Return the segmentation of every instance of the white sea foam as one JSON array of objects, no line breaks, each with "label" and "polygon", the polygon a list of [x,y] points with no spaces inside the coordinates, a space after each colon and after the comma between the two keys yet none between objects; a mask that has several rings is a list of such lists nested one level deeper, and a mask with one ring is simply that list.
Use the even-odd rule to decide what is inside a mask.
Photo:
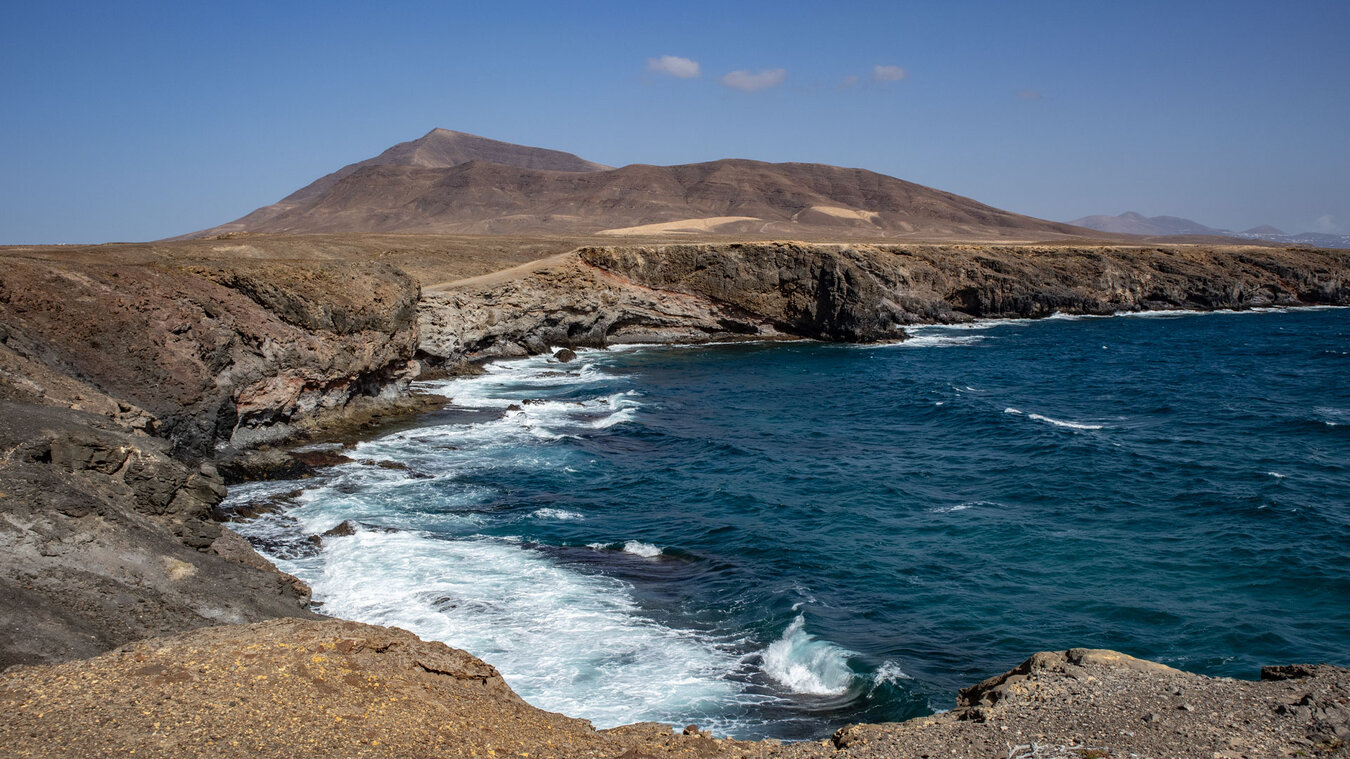
[{"label": "white sea foam", "polygon": [[585,518],[583,514],[576,512],[555,508],[548,507],[537,509],[529,515],[534,518],[541,519],[565,521],[574,520],[581,520]]},{"label": "white sea foam", "polygon": [[597,542],[588,544],[589,548],[598,551],[606,551],[615,550],[644,558],[657,558],[663,554],[663,549],[652,544],[634,540],[629,540],[622,543],[607,543]]},{"label": "white sea foam", "polygon": [[1321,421],[1325,426],[1335,427],[1350,423],[1350,410],[1332,407],[1318,407],[1313,410],[1317,421]]},{"label": "white sea foam", "polygon": [[904,672],[898,663],[887,659],[872,676],[872,691],[884,684],[895,684],[902,680],[911,680],[911,676]]},{"label": "white sea foam", "polygon": [[1004,413],[1015,415],[1024,415],[1029,419],[1047,423],[1059,427],[1080,430],[1099,430],[1104,429],[1104,425],[1060,420],[1034,413],[1028,414],[1016,408],[1009,407],[1004,409]]},{"label": "white sea foam", "polygon": [[976,500],[958,503],[953,505],[937,506],[928,509],[928,513],[952,513],[964,511],[976,507],[988,507],[1003,508],[1003,504],[991,501]]},{"label": "white sea foam", "polygon": [[1232,315],[1286,313],[1308,309],[1304,307],[1292,308],[1270,307],[1255,307],[1246,309],[1224,309],[1202,310],[1180,309],[1162,309],[1143,311],[1125,311],[1115,312],[1112,316],[1140,318],[1168,318],[1184,316],[1209,315]]},{"label": "white sea foam", "polygon": [[661,548],[651,544],[635,540],[629,540],[624,543],[622,550],[627,553],[639,556],[645,558],[654,558],[662,555],[663,551]]},{"label": "white sea foam", "polygon": [[1267,475],[1278,479],[1284,479],[1287,475],[1275,471],[1267,472]]},{"label": "white sea foam", "polygon": [[1094,319],[1111,318],[1107,315],[1079,314],[1068,314],[1056,311],[1045,318],[1045,320],[1066,321],[1076,321]]},{"label": "white sea foam", "polygon": [[1053,419],[1043,415],[1033,413],[1028,415],[1029,419],[1046,422],[1056,426],[1073,429],[1084,430],[1100,430],[1104,428],[1104,425],[1096,424],[1091,424]]},{"label": "white sea foam", "polygon": [[[421,429],[414,432],[422,438],[437,434],[489,447],[507,447],[531,442],[548,442],[589,429],[600,430],[635,421],[641,403],[635,390],[615,391],[613,386],[627,380],[626,376],[608,372],[593,360],[604,357],[605,351],[584,351],[577,361],[562,365],[540,357],[488,364],[483,375],[427,383],[427,390],[449,396],[454,407],[487,411],[500,410],[501,416],[493,420],[470,425],[460,424],[448,425],[431,432]],[[589,390],[595,394],[585,397]]]},{"label": "white sea foam", "polygon": [[361,531],[350,537],[326,539],[321,555],[297,561],[278,560],[279,567],[309,582],[328,614],[371,623],[398,626],[474,653],[498,668],[511,686],[534,706],[592,720],[601,728],[643,720],[679,720],[681,716],[713,712],[716,706],[737,700],[740,687],[725,677],[740,667],[738,655],[693,633],[665,627],[640,616],[628,586],[614,579],[569,571],[540,554],[501,539],[444,540],[424,533]]},{"label": "white sea foam", "polygon": [[920,334],[898,343],[889,343],[877,347],[894,347],[913,348],[936,347],[950,347],[976,344],[984,341],[986,337],[982,335],[954,335]]},{"label": "white sea foam", "polygon": [[799,614],[786,629],[781,638],[769,645],[762,654],[762,670],[776,681],[794,692],[811,695],[843,695],[854,683],[856,677],[847,664],[853,653],[831,642],[818,639],[805,631],[805,616]]},{"label": "white sea foam", "polygon": [[[908,336],[903,340],[853,346],[865,350],[900,348],[951,347],[977,344],[986,341],[987,335],[962,334],[974,330],[984,330],[1001,325],[999,320],[980,320],[980,321],[956,325],[912,325],[904,328]],[[1003,320],[1003,323],[1010,323],[1017,320]]]}]

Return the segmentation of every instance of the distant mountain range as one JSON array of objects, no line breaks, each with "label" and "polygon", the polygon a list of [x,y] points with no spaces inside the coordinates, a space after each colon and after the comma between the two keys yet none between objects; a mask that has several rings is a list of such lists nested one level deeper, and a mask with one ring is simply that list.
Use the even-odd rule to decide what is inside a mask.
[{"label": "distant mountain range", "polygon": [[1146,217],[1136,212],[1126,212],[1116,216],[1102,215],[1087,216],[1068,223],[1073,225],[1108,233],[1154,236],[1195,235],[1231,237],[1331,248],[1350,248],[1350,235],[1311,233],[1290,234],[1269,225],[1258,226],[1239,232],[1209,227],[1188,219],[1171,216]]},{"label": "distant mountain range", "polygon": [[196,237],[235,233],[359,233],[596,234],[621,237],[726,234],[796,238],[884,238],[1031,241],[1102,236],[1090,230],[1004,211],[964,197],[865,170],[804,163],[775,164],[733,159],[677,166],[632,165],[615,169],[563,152],[517,145],[437,128],[416,140],[396,145],[376,157],[341,168],[273,204],[227,224],[190,235]]}]

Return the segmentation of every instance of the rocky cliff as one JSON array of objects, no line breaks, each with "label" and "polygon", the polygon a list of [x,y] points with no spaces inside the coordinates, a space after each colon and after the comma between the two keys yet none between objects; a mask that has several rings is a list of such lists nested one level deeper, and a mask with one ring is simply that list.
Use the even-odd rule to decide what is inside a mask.
[{"label": "rocky cliff", "polygon": [[1332,251],[1235,247],[901,246],[747,243],[743,244],[585,247],[546,268],[527,271],[516,277],[469,281],[428,290],[422,300],[419,350],[432,362],[538,353],[548,346],[595,347],[614,342],[692,341],[741,337],[772,338],[787,336],[861,342],[904,338],[905,325],[967,321],[975,318],[1042,317],[1054,313],[1097,314],[1160,309],[1201,310],[1350,303],[1350,255]]},{"label": "rocky cliff", "polygon": [[94,655],[130,641],[207,625],[248,622],[285,616],[307,616],[308,589],[296,579],[279,573],[240,538],[209,518],[211,510],[225,496],[224,482],[211,464],[189,465],[173,457],[167,443],[95,413],[0,400],[0,667]]},{"label": "rocky cliff", "polygon": [[304,261],[194,261],[109,264],[99,256],[62,257],[60,250],[41,256],[9,256],[0,275],[0,631],[0,666],[92,655],[132,640],[214,624],[247,622],[283,616],[307,616],[308,589],[275,569],[212,517],[226,487],[211,458],[371,409],[405,404],[416,337],[417,282],[397,269],[373,261],[334,266]]},{"label": "rocky cliff", "polygon": [[360,262],[335,267],[307,262],[205,262],[178,265],[113,266],[10,259],[0,280],[0,325],[6,332],[2,343],[19,358],[54,369],[153,415],[156,433],[172,442],[179,452],[202,457],[220,446],[248,446],[283,436],[299,424],[362,399],[392,399],[404,390],[413,372],[410,360],[416,339],[417,282],[403,272],[381,264]]}]

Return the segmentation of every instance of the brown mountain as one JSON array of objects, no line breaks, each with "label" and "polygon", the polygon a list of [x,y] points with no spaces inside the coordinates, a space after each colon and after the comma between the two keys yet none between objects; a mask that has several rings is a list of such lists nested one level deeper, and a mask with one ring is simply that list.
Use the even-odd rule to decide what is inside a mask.
[{"label": "brown mountain", "polygon": [[[474,161],[483,161],[529,169],[571,172],[605,171],[611,167],[585,160],[573,154],[560,151],[518,145],[460,132],[437,128],[418,139],[397,144],[375,157],[348,165],[319,179],[272,205],[258,209],[236,221],[190,236],[254,231],[274,218],[290,211],[307,209],[322,199],[323,195],[341,180],[366,168],[374,166],[402,166],[422,168],[447,168]],[[354,228],[343,231],[362,231]]]},{"label": "brown mountain", "polygon": [[438,129],[419,140],[393,147],[380,156],[330,174],[281,201],[228,224],[196,234],[204,237],[225,232],[288,233],[588,234],[639,236],[730,234],[754,236],[1030,240],[1101,235],[1090,230],[1007,212],[970,199],[865,170],[801,163],[770,164],[742,159],[663,167],[637,164],[611,170],[568,154],[511,145]]}]

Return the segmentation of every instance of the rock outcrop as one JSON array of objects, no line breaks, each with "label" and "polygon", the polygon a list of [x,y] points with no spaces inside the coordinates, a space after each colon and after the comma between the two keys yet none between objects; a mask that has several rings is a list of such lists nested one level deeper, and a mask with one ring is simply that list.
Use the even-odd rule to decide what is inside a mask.
[{"label": "rock outcrop", "polygon": [[1217,757],[1225,759],[1301,756],[1350,756],[1350,670],[1325,665],[1265,668],[1260,682],[1198,676],[1108,650],[1074,649],[1068,651],[1039,653],[1011,671],[961,691],[955,710],[898,724],[854,725],[840,730],[833,739],[841,757],[949,756],[1029,759],[1033,757]]},{"label": "rock outcrop", "polygon": [[285,616],[307,616],[308,588],[275,568],[213,518],[212,510],[225,495],[224,480],[211,461],[223,453],[408,403],[407,388],[415,369],[417,282],[389,265],[361,261],[340,266],[294,261],[104,263],[100,256],[67,255],[48,249],[43,256],[12,256],[0,274],[0,632],[0,666],[91,656],[132,640],[214,624],[250,622]]},{"label": "rock outcrop", "polygon": [[339,621],[282,620],[253,625],[211,628],[131,645],[93,659],[41,667],[14,667],[0,675],[0,745],[13,757],[119,756],[178,757],[486,757],[834,757],[841,759],[908,757],[1020,758],[1345,756],[1350,732],[1350,670],[1326,666],[1268,668],[1261,682],[1206,678],[1109,651],[1079,649],[1038,654],[1013,671],[962,692],[956,710],[903,723],[849,726],[824,743],[749,742],[720,739],[692,727],[674,734],[669,726],[645,723],[596,732],[588,722],[532,708],[514,694],[494,668],[469,655],[400,630]]},{"label": "rock outcrop", "polygon": [[[0,282],[0,326],[5,330],[4,349],[18,355],[10,361],[40,364],[154,416],[156,433],[171,441],[179,453],[201,457],[222,446],[242,447],[281,438],[329,413],[340,413],[355,404],[394,399],[403,394],[416,368],[410,363],[416,341],[417,282],[401,271],[379,263],[353,263],[337,267],[306,262],[246,261],[168,266],[106,266],[32,260],[8,260]],[[41,403],[45,393],[28,387],[28,393]]]},{"label": "rock outcrop", "polygon": [[173,457],[166,441],[142,433],[128,432],[115,421],[89,412],[0,401],[0,667],[94,655],[130,641],[207,625],[256,621],[283,616],[307,616],[308,589],[297,579],[278,572],[240,537],[210,519],[210,512],[226,494],[223,481],[211,464],[189,465]]}]

